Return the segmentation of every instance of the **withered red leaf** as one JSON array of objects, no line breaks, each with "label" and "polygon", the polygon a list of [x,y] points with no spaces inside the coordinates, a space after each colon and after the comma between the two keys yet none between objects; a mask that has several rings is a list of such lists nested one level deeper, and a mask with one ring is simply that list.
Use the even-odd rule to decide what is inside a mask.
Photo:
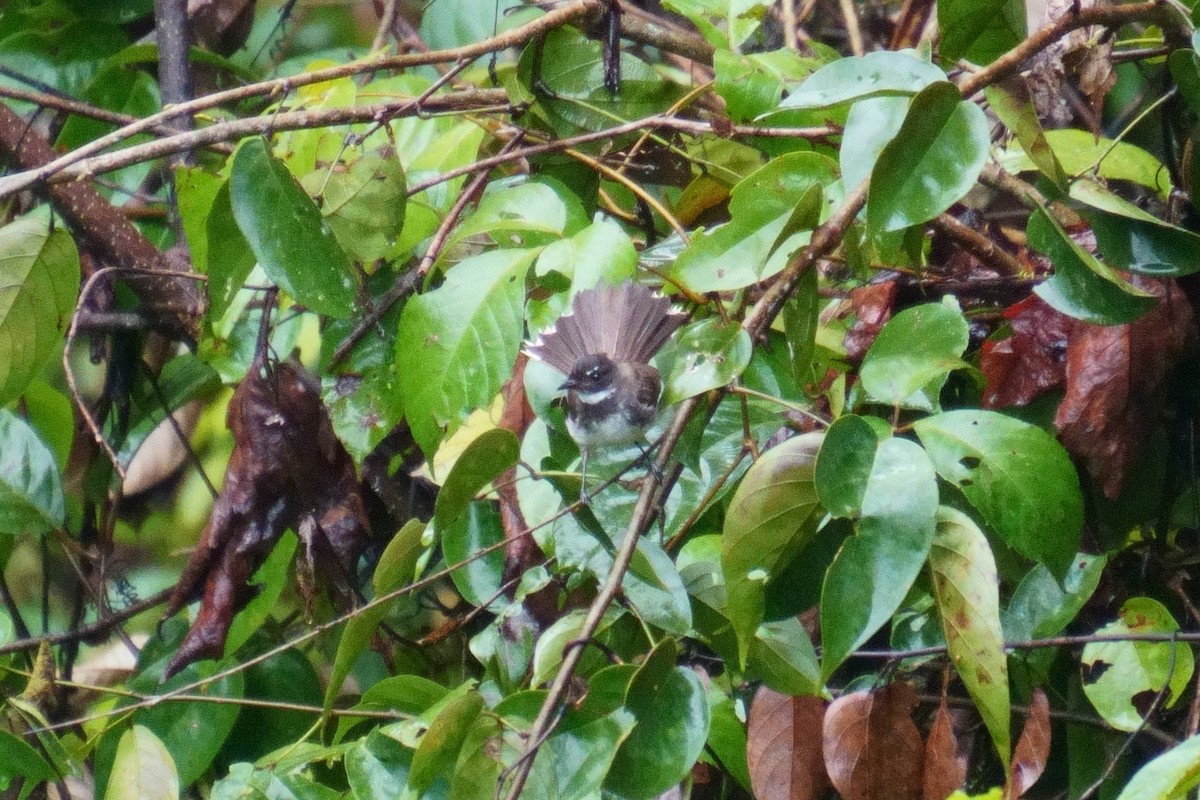
[{"label": "withered red leaf", "polygon": [[821,732],[826,703],[819,698],[810,696],[792,697],[778,693],[764,686],[755,695],[748,715],[747,734],[747,760],[752,787],[756,798],[763,800],[806,800],[820,798],[830,784],[825,769],[821,747]]},{"label": "withered red leaf", "polygon": [[917,703],[915,690],[908,684],[897,682],[876,691],[862,691],[844,695],[832,703],[826,713],[823,730],[824,761],[834,787],[845,800],[916,800],[922,796],[922,774],[924,747],[920,733],[911,717],[911,712]]},{"label": "withered red leaf", "polygon": [[1035,689],[1030,704],[1030,711],[1015,749],[1011,766],[1011,775],[1006,792],[1007,800],[1014,800],[1021,797],[1033,786],[1043,773],[1050,755],[1051,735],[1049,704],[1045,693],[1040,689]]},{"label": "withered red leaf", "polygon": [[845,335],[844,342],[848,357],[854,362],[863,358],[883,326],[890,318],[898,290],[898,283],[894,280],[885,280],[858,287],[850,291],[847,299],[857,318]]},{"label": "withered red leaf", "polygon": [[298,365],[286,362],[268,366],[256,362],[231,398],[226,420],[235,441],[223,484],[208,522],[163,615],[168,617],[199,596],[202,602],[199,613],[165,672],[168,677],[199,658],[221,658],[232,618],[256,593],[247,583],[287,528],[318,532],[306,542],[318,568],[344,599],[353,591],[353,570],[367,542],[368,528],[352,460],[336,437],[320,399],[316,381]]},{"label": "withered red leaf", "polygon": [[945,800],[949,795],[963,786],[967,775],[967,756],[960,745],[954,729],[953,719],[944,697],[935,715],[925,746],[923,777],[923,800]]},{"label": "withered red leaf", "polygon": [[1065,379],[1068,338],[1074,321],[1051,307],[1034,294],[1005,310],[1004,315],[1010,322],[1013,334],[997,342],[985,342],[981,352],[980,366],[986,380],[982,403],[985,409],[1027,404],[1045,392],[1062,385]]},{"label": "withered red leaf", "polygon": [[1164,381],[1194,335],[1193,311],[1185,295],[1175,281],[1133,275],[1131,283],[1158,296],[1161,300],[1151,311],[1130,324],[1105,326],[1077,323],[1073,326],[1067,350],[1066,393],[1054,420],[1063,445],[1082,462],[1110,499],[1121,492],[1128,472],[1152,428],[1164,398]]}]

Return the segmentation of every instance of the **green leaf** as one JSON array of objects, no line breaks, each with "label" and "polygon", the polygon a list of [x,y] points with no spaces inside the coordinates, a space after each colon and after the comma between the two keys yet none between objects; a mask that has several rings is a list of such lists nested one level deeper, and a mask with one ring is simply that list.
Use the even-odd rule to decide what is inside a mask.
[{"label": "green leaf", "polygon": [[663,404],[670,405],[685,399],[728,384],[738,377],[749,363],[753,348],[749,334],[736,321],[722,322],[718,317],[709,317],[688,325],[678,332],[671,341],[669,351],[664,348],[662,358],[667,365]]},{"label": "green leaf", "polygon": [[396,368],[406,416],[422,451],[431,458],[446,429],[454,429],[466,413],[491,401],[511,372],[523,335],[524,276],[537,250],[497,250],[464,260],[449,271],[442,287],[410,299],[402,313],[396,348]]},{"label": "green leaf", "polygon": [[665,638],[649,655],[631,680],[625,696],[624,708],[636,719],[636,726],[618,749],[604,785],[606,792],[632,800],[650,800],[677,784],[689,773],[703,749],[709,733],[710,715],[704,689],[695,673],[688,668],[675,666],[679,648],[674,639]]},{"label": "green leaf", "polygon": [[403,227],[407,200],[405,174],[395,152],[389,145],[363,154],[351,148],[345,152],[354,155],[305,175],[301,183],[318,204],[323,216],[345,252],[358,262],[369,263],[384,257],[389,253]]},{"label": "green leaf", "polygon": [[714,54],[713,64],[715,76],[714,89],[726,102],[726,111],[735,122],[747,122],[775,107],[779,102],[783,89],[783,79],[761,68],[753,57],[718,48]]},{"label": "green leaf", "polygon": [[255,254],[235,218],[231,198],[230,180],[224,180],[221,184],[204,221],[206,247],[202,250],[205,260],[197,262],[198,268],[208,276],[207,290],[210,301],[210,315],[212,319],[219,319],[225,315],[255,266]]},{"label": "green leaf", "polygon": [[844,186],[851,188],[857,187],[870,176],[884,147],[894,139],[901,129],[912,101],[910,95],[873,97],[857,101],[849,110],[838,157]]},{"label": "green leaf", "polygon": [[1081,211],[1091,224],[1096,235],[1098,248],[1107,263],[1119,268],[1156,276],[1175,277],[1192,274],[1200,270],[1200,236],[1159,219],[1119,196],[1099,183],[1091,180],[1081,179],[1071,183],[1070,196],[1089,205]]},{"label": "green leaf", "polygon": [[[501,185],[493,189],[484,196],[475,212],[455,229],[442,253],[447,253],[458,244],[471,238],[486,235],[499,245],[508,249],[544,245],[576,232],[586,224],[586,219],[577,199],[562,189],[561,185],[546,179],[507,186]],[[446,262],[444,257],[438,264]]]},{"label": "green leaf", "polygon": [[[563,655],[569,645],[578,639],[587,615],[583,610],[577,609],[566,613],[554,621],[538,638],[534,652],[532,664],[531,685],[538,686],[551,679],[561,663]],[[620,614],[610,609],[601,619],[596,631],[597,635],[608,629]]]},{"label": "green leaf", "polygon": [[746,667],[747,675],[762,680],[765,685],[782,693],[795,696],[820,694],[823,686],[818,658],[807,632],[796,617],[789,617],[781,620],[760,625],[749,651]]},{"label": "green leaf", "polygon": [[886,323],[866,354],[860,372],[863,387],[874,400],[894,406],[930,411],[940,410],[939,396],[949,372],[967,366],[961,357],[969,341],[968,325],[952,296],[941,303],[931,303],[905,309]]},{"label": "green leaf", "polygon": [[412,751],[377,730],[373,730],[352,746],[347,752],[344,760],[347,779],[355,800],[375,800],[388,797],[400,797],[407,784],[409,769],[412,759]]},{"label": "green leaf", "polygon": [[857,517],[861,515],[861,508],[875,459],[879,438],[870,424],[863,417],[847,414],[838,418],[827,430],[817,457],[814,479],[817,493],[824,508],[835,517]]},{"label": "green leaf", "polygon": [[815,186],[820,189],[836,180],[836,164],[828,157],[812,153],[792,153],[775,158],[740,181],[731,191],[730,222],[713,230],[697,233],[670,269],[672,280],[697,292],[740,289],[758,282],[783,269],[790,252],[778,239],[789,228],[798,228],[797,211],[811,229],[818,221],[821,197],[808,194]]},{"label": "green leaf", "polygon": [[[170,754],[177,772],[180,787],[187,787],[199,779],[213,762],[235,724],[239,714],[239,707],[235,702],[213,703],[189,703],[168,702],[136,710],[132,721],[152,731]],[[211,661],[190,665],[164,684],[158,682],[159,669],[172,653],[156,661],[153,671],[144,669],[129,685],[132,690],[148,694],[168,692],[216,673],[222,667]],[[223,698],[229,701],[240,700],[244,695],[244,677],[240,672],[206,684],[204,690],[205,695]],[[197,731],[204,731],[204,736],[198,736]]]},{"label": "green leaf", "polygon": [[1043,174],[1061,189],[1067,188],[1067,179],[1064,169],[1050,146],[1035,109],[1024,76],[1015,76],[985,88],[985,95],[992,110],[996,115],[1013,134],[1026,154]]},{"label": "green leaf", "polygon": [[847,57],[821,68],[810,76],[778,106],[778,110],[794,108],[822,108],[871,97],[894,95],[914,95],[933,83],[946,80],[946,75],[941,69],[916,55],[914,50],[899,51],[876,51],[860,57]]},{"label": "green leaf", "polygon": [[135,724],[123,734],[118,745],[116,756],[104,796],[104,800],[174,800],[179,797],[180,783],[171,755],[153,732],[144,726]]},{"label": "green leaf", "polygon": [[446,529],[442,537],[442,545],[446,561],[450,564],[467,563],[451,572],[451,578],[459,592],[468,603],[479,607],[492,600],[491,612],[499,612],[507,602],[504,598],[495,598],[503,582],[505,555],[503,549],[494,549],[486,555],[478,556],[485,549],[495,547],[505,538],[499,515],[491,502],[473,502],[468,505],[465,513]]},{"label": "green leaf", "polygon": [[[610,93],[604,84],[604,63],[600,43],[585,37],[580,31],[570,28],[555,28],[539,41],[533,42],[525,48],[519,59],[516,72],[507,88],[515,100],[534,101],[534,112],[543,117],[558,134],[565,135],[608,128],[614,124],[663,112],[682,92],[675,83],[665,79],[648,64],[622,48],[620,52],[621,86],[617,93]],[[549,93],[542,92],[541,86],[547,87]]]},{"label": "green leaf", "polygon": [[14,535],[22,533],[39,534],[61,527],[65,521],[65,502],[61,476],[53,455],[24,419],[5,409],[0,409],[0,533]]},{"label": "green leaf", "polygon": [[515,434],[506,429],[491,429],[478,436],[463,450],[447,476],[437,496],[433,521],[436,529],[444,530],[458,518],[475,498],[477,494],[503,473],[517,463],[520,445]]},{"label": "green leaf", "polygon": [[59,776],[51,766],[31,745],[6,730],[0,729],[0,790],[9,789],[12,778],[24,778],[25,782],[18,796],[19,800],[23,800],[43,782],[58,780]]},{"label": "green leaf", "polygon": [[[426,525],[413,518],[393,537],[377,563],[372,580],[375,597],[385,595],[412,581],[421,549],[421,538]],[[325,696],[324,713],[329,713],[346,677],[387,613],[389,606],[385,603],[361,612],[347,623],[341,637],[333,664]]]},{"label": "green leaf", "polygon": [[985,113],[975,103],[964,100],[954,83],[937,82],[922,90],[913,100],[899,132],[881,151],[872,173],[866,211],[869,226],[876,231],[895,231],[930,220],[962,198],[975,184],[989,153],[990,133]]},{"label": "green leaf", "polygon": [[1036,426],[994,411],[964,409],[917,420],[913,426],[941,478],[958,487],[991,527],[1010,546],[1031,559],[1045,563],[1056,575],[1065,575],[1077,551],[1083,523],[1083,502],[1076,471],[1068,455],[1054,438]]},{"label": "green leaf", "polygon": [[745,659],[764,614],[766,584],[801,552],[815,534],[822,510],[819,504],[814,483],[815,458],[824,434],[810,433],[790,439],[764,453],[749,469],[731,501],[725,519],[722,543],[722,565],[728,599],[726,612],[737,635],[741,660]]},{"label": "green leaf", "polygon": [[822,676],[826,680],[854,650],[862,645],[895,613],[925,563],[933,539],[938,502],[936,475],[926,453],[917,444],[904,439],[892,438],[880,443],[864,497],[858,532],[845,541],[826,573],[820,606],[823,651]]},{"label": "green leaf", "polygon": [[[1073,129],[1057,129],[1045,131],[1046,140],[1066,173],[1073,176],[1093,172],[1100,179],[1126,181],[1146,187],[1159,194],[1165,202],[1171,191],[1170,172],[1154,155],[1129,142],[1094,136],[1090,131]],[[1037,169],[1036,165],[1020,147],[1002,152],[998,160],[1002,168],[1008,171],[1017,172]]]},{"label": "green leaf", "polygon": [[483,698],[476,692],[471,691],[454,698],[443,707],[420,738],[409,769],[408,788],[419,795],[431,787],[436,780],[449,777],[471,727],[484,708]]},{"label": "green leaf", "polygon": [[781,315],[791,358],[792,378],[801,385],[813,380],[812,365],[821,304],[821,299],[818,293],[819,272],[815,269],[807,269],[801,277],[796,290],[785,303]]},{"label": "green leaf", "polygon": [[233,158],[229,187],[233,215],[259,263],[270,278],[290,294],[297,302],[318,313],[343,318],[354,314],[357,288],[356,274],[330,228],[315,205],[282,162],[271,155],[265,140],[257,138],[245,141]]},{"label": "green leaf", "polygon": [[[1174,706],[1188,686],[1194,669],[1193,653],[1188,643],[1125,641],[1091,642],[1084,646],[1081,661],[1084,692],[1095,709],[1108,724],[1122,731],[1136,731],[1143,723],[1143,712],[1148,711],[1154,696],[1166,687],[1165,708]],[[1117,619],[1096,631],[1100,636],[1119,636],[1124,634],[1167,633],[1178,631],[1180,627],[1167,608],[1150,597],[1135,597],[1123,602]]]},{"label": "green leaf", "polygon": [[1200,736],[1192,736],[1176,746],[1160,754],[1141,767],[1121,792],[1116,800],[1181,800],[1195,787],[1200,784]]},{"label": "green leaf", "polygon": [[956,509],[943,506],[938,511],[937,525],[929,555],[933,591],[952,662],[986,724],[999,757],[1007,772],[1011,754],[1010,701],[1007,662],[1000,620],[998,577],[994,558],[985,536],[970,518]]},{"label": "green leaf", "polygon": [[635,722],[631,714],[624,710],[619,710],[589,722],[558,733],[549,739],[543,749],[549,750],[557,779],[558,800],[586,800],[597,797],[619,749],[634,727]]},{"label": "green leaf", "polygon": [[1043,208],[1039,208],[1028,218],[1027,237],[1030,245],[1050,258],[1055,268],[1053,276],[1034,288],[1034,292],[1055,309],[1066,315],[1095,324],[1110,325],[1127,323],[1143,315],[1158,302],[1154,296],[1126,282],[1110,268],[1082,249]]},{"label": "green leaf", "polygon": [[190,353],[184,353],[173,358],[166,363],[156,379],[157,389],[148,380],[138,381],[131,394],[130,429],[118,452],[119,459],[127,465],[152,433],[166,417],[168,412],[174,412],[196,398],[216,393],[221,387],[221,376],[207,363],[197,356]]},{"label": "green leaf", "polygon": [[1018,584],[1003,616],[1006,641],[1019,642],[1058,635],[1073,620],[1095,592],[1107,561],[1106,557],[1080,553],[1075,556],[1065,578],[1060,582],[1043,563],[1035,564]]},{"label": "green leaf", "polygon": [[710,730],[707,744],[725,769],[747,792],[751,787],[746,751],[747,735],[743,722],[737,718],[733,700],[713,685],[707,692],[710,712]]},{"label": "green leaf", "polygon": [[[274,654],[263,661],[250,664],[245,671],[245,699],[259,702],[243,706],[223,749],[225,755],[236,754],[237,758],[257,759],[281,748],[290,747],[305,740],[320,719],[319,708],[323,692],[323,682],[307,655],[296,648]],[[253,646],[244,653],[243,662],[252,654],[258,655]],[[261,648],[267,644],[261,636],[253,643]],[[288,704],[306,707],[311,710],[282,707]]]},{"label": "green leaf", "polygon": [[515,740],[515,736],[504,726],[499,718],[491,714],[480,714],[471,724],[464,739],[450,778],[449,797],[453,800],[494,800],[505,754],[504,736],[506,732]]},{"label": "green leaf", "polygon": [[635,277],[638,261],[638,254],[629,236],[611,219],[605,218],[589,225],[570,237],[553,242],[542,250],[535,265],[535,272],[540,278],[555,272],[570,280],[570,291],[555,293],[543,301],[531,297],[527,305],[527,317],[531,331],[544,329],[552,324],[563,314],[568,312],[574,296],[580,291],[602,283],[617,285],[623,281]]},{"label": "green leaf", "polygon": [[1025,4],[1019,0],[941,0],[937,6],[940,36],[938,50],[940,60],[948,64],[964,58],[975,64],[987,65],[1025,39]]},{"label": "green leaf", "polygon": [[31,380],[38,376],[61,347],[79,291],[80,275],[79,257],[70,234],[62,228],[52,229],[47,220],[26,216],[0,228],[0,407],[17,397]]},{"label": "green leaf", "polygon": [[258,588],[257,593],[234,618],[226,638],[224,655],[231,656],[258,631],[271,616],[290,576],[292,564],[298,541],[295,535],[286,534],[281,537],[266,559],[253,575],[249,584]]},{"label": "green leaf", "polygon": [[1180,94],[1187,104],[1192,113],[1200,115],[1200,58],[1194,50],[1180,48],[1169,54],[1167,61],[1170,72],[1178,88]]}]

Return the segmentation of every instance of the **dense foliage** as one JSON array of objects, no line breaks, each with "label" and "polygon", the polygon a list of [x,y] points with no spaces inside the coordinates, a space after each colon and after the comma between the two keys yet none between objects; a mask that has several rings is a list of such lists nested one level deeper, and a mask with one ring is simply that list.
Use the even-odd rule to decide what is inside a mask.
[{"label": "dense foliage", "polygon": [[[13,0],[0,7],[0,469],[0,793],[7,797],[562,798],[746,797],[945,798],[960,791],[994,796],[1180,798],[1200,782],[1200,704],[1191,643],[1200,639],[1195,583],[1200,524],[1195,437],[1200,241],[1193,146],[1200,118],[1200,58],[1191,10],[1178,2],[1067,6],[1027,25],[1025,3],[1000,0],[880,3],[726,0],[375,3],[371,4]],[[579,449],[564,430],[559,374],[521,352],[588,287],[630,279],[660,287],[690,319],[656,358],[665,390],[649,464],[636,447],[593,454],[582,503]]]}]

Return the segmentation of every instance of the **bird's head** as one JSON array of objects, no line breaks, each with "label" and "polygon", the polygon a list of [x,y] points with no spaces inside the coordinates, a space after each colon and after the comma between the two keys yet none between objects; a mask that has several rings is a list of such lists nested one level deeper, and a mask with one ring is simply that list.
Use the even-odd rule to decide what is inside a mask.
[{"label": "bird's head", "polygon": [[606,355],[597,353],[584,356],[578,359],[569,374],[567,379],[559,388],[575,392],[584,402],[595,402],[602,399],[613,391],[617,374],[617,365]]}]

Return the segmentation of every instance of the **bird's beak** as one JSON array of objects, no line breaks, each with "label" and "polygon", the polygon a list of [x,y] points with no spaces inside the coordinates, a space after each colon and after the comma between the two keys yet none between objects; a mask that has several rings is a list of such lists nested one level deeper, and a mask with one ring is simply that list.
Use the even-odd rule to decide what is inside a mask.
[{"label": "bird's beak", "polygon": [[575,382],[569,378],[558,387],[560,391],[563,390],[572,390],[576,388]]}]

